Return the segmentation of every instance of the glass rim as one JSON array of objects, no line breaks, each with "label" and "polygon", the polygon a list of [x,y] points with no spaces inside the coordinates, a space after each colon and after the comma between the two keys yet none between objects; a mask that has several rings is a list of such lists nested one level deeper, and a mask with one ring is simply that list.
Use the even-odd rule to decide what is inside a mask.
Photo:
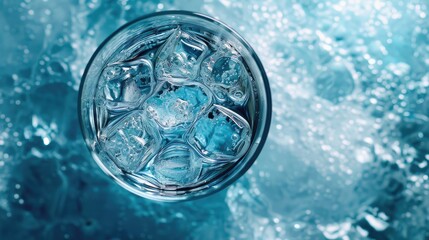
[{"label": "glass rim", "polygon": [[[182,10],[170,10],[147,14],[130,21],[122,25],[112,33],[100,44],[92,55],[86,66],[80,82],[78,98],[78,115],[81,131],[86,145],[92,154],[91,155],[98,165],[107,175],[115,180],[120,186],[133,193],[139,196],[153,200],[167,202],[174,202],[201,198],[220,191],[226,188],[247,172],[256,160],[262,150],[268,136],[271,123],[272,113],[272,103],[271,92],[267,75],[261,61],[252,47],[240,34],[226,24],[219,20],[201,13]],[[257,128],[263,128],[261,134],[255,136],[248,151],[252,149],[256,139],[259,139],[257,145],[249,159],[235,172],[228,172],[237,165],[231,166],[231,169],[224,173],[226,175],[222,180],[207,188],[200,189],[195,192],[189,192],[183,195],[155,195],[144,191],[123,180],[110,171],[101,160],[98,155],[93,153],[93,150],[85,140],[89,137],[83,121],[82,104],[82,94],[88,73],[92,66],[95,59],[108,43],[117,35],[133,25],[145,20],[163,16],[178,16],[176,15],[205,20],[215,24],[224,29],[243,45],[255,63],[263,84],[266,103],[263,104],[266,109],[263,116],[265,123],[263,126],[257,126]]]}]

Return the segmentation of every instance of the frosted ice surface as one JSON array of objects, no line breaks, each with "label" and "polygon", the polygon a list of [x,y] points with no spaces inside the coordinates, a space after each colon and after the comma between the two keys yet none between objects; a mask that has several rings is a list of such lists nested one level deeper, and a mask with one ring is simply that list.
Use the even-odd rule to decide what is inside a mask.
[{"label": "frosted ice surface", "polygon": [[201,112],[208,108],[211,103],[211,95],[209,90],[201,84],[197,83],[186,85],[177,86],[165,81],[156,91],[157,92],[145,102],[143,107],[149,117],[153,119],[166,131],[173,130],[179,131],[184,130],[192,123]]},{"label": "frosted ice surface", "polygon": [[244,65],[243,65],[237,52],[230,46],[226,44],[220,44],[221,46],[211,55],[204,60],[201,65],[201,73],[204,83],[211,87],[213,89],[214,95],[219,102],[234,105],[244,105],[249,97],[249,77]]},{"label": "frosted ice surface", "polygon": [[202,167],[202,160],[192,148],[188,145],[184,143],[178,142],[171,142],[161,150],[155,159],[152,165],[152,172],[155,177],[163,184],[173,184],[183,186],[187,185],[194,182],[197,178],[201,171]]},{"label": "frosted ice surface", "polygon": [[114,63],[109,65],[103,70],[102,75],[101,88],[103,92],[102,96],[107,100],[106,106],[110,110],[118,111],[121,110],[129,110],[135,108],[139,102],[145,99],[151,92],[155,84],[153,77],[151,62],[145,59],[140,59],[128,62]]},{"label": "frosted ice surface", "polygon": [[238,160],[246,151],[250,143],[251,132],[250,127],[246,120],[239,115],[228,109],[218,105],[214,105],[210,111],[199,119],[191,129],[188,138],[189,143],[202,154],[213,161],[229,161]]},{"label": "frosted ice surface", "polygon": [[159,49],[157,54],[155,68],[155,75],[158,80],[167,80],[175,82],[181,82],[187,80],[192,80],[197,77],[198,69],[201,62],[208,52],[208,47],[204,42],[191,35],[179,28],[177,28]]},{"label": "frosted ice surface", "polygon": [[105,150],[116,164],[122,169],[129,172],[133,172],[137,171],[154,156],[160,148],[161,138],[155,127],[144,117],[144,113],[140,111],[136,111],[125,116],[104,129],[101,138],[103,147],[104,146]]}]

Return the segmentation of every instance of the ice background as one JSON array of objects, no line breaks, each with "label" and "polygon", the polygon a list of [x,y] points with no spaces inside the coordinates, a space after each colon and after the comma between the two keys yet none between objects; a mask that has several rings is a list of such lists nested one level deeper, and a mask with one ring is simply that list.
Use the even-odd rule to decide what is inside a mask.
[{"label": "ice background", "polygon": [[[373,0],[335,0],[235,1],[193,0],[156,2],[152,1],[50,0],[26,1],[1,0],[0,8],[0,239],[429,239],[429,2],[425,0]],[[128,21],[151,12],[172,9],[191,10],[215,16],[235,29],[253,46],[265,66],[273,92],[273,120],[268,140],[263,151],[251,169],[228,189],[206,198],[194,201],[169,204],[153,202],[133,195],[108,179],[93,161],[82,139],[77,116],[78,85],[85,66],[98,45],[113,31]]]}]

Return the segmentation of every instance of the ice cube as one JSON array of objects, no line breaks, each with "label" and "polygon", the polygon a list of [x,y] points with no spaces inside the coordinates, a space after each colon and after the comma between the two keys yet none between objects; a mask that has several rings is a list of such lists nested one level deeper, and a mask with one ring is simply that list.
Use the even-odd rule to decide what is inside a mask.
[{"label": "ice cube", "polygon": [[204,60],[201,65],[201,75],[205,84],[213,89],[214,95],[219,102],[222,103],[242,106],[246,103],[249,97],[250,86],[249,84],[250,78],[237,52],[232,48],[227,45],[224,45],[211,55]]},{"label": "ice cube", "polygon": [[180,142],[171,142],[166,146],[162,149],[155,159],[152,166],[152,173],[160,183],[167,185],[187,185],[196,181],[201,171],[202,167],[202,159],[198,155],[191,147],[184,143]]},{"label": "ice cube", "polygon": [[109,115],[108,116],[108,111],[105,104],[104,103],[100,98],[98,101],[95,101],[95,109],[96,115],[95,124],[97,129],[98,129],[97,133],[97,137],[99,138],[101,133],[100,130],[102,130],[106,125],[108,121]]},{"label": "ice cube", "polygon": [[208,53],[208,47],[204,42],[179,28],[177,28],[166,41],[162,47],[158,50],[155,67],[155,75],[158,80],[168,80],[174,82],[181,82],[196,79],[200,63]]},{"label": "ice cube", "polygon": [[210,92],[204,85],[197,83],[178,86],[165,81],[156,91],[154,95],[152,96],[145,102],[143,107],[147,113],[148,116],[153,119],[166,131],[172,130],[179,131],[185,131],[194,121],[199,114],[210,106],[212,97]]},{"label": "ice cube", "polygon": [[209,111],[209,112],[196,121],[190,130],[188,136],[188,142],[193,147],[202,155],[212,160],[212,162],[225,162],[236,161],[244,155],[250,145],[251,133],[250,127],[246,120],[236,113],[224,107],[215,104]]},{"label": "ice cube", "polygon": [[116,63],[108,65],[102,72],[102,79],[100,88],[102,88],[102,99],[106,99],[106,105],[109,110],[116,111],[131,110],[137,107],[141,101],[148,97],[155,85],[155,82],[153,76],[153,70],[151,62],[145,59],[140,59],[132,61]]},{"label": "ice cube", "polygon": [[136,172],[146,164],[158,151],[160,149],[161,139],[160,135],[153,123],[145,117],[143,111],[135,111],[106,127],[101,134],[102,145],[107,153],[117,166],[127,172]]},{"label": "ice cube", "polygon": [[213,67],[212,73],[212,77],[214,81],[215,84],[218,84],[227,88],[228,88],[237,84],[242,74],[242,68],[238,59],[233,57],[220,57],[215,63]]}]

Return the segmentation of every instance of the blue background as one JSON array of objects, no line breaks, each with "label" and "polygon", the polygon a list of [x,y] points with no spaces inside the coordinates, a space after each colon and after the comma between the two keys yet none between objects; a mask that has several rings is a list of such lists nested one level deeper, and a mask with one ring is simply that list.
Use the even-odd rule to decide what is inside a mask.
[{"label": "blue background", "polygon": [[[396,1],[379,0],[371,1],[358,0],[246,1],[149,1],[27,0],[23,1],[1,0],[0,8],[0,239],[429,239],[429,165],[429,2],[424,0]],[[254,165],[244,176],[229,188],[212,196],[191,202],[163,204],[136,197],[109,180],[94,163],[82,139],[77,117],[77,100],[80,78],[90,57],[100,43],[119,26],[139,16],[157,11],[173,9],[197,11],[218,18],[238,31],[254,48],[265,66],[273,92],[273,120],[269,137],[264,149]]]}]

